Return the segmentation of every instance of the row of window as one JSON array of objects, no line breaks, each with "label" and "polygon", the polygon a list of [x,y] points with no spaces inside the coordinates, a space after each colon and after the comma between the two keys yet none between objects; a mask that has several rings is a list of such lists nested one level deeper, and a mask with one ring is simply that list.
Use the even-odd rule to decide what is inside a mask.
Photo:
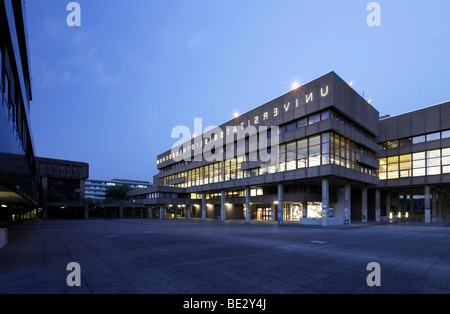
[{"label": "row of window", "polygon": [[450,173],[450,148],[432,150],[397,156],[388,157],[379,159],[380,162],[379,175],[380,180],[393,179],[412,177],[417,177],[429,175],[437,175]]},{"label": "row of window", "polygon": [[49,174],[65,176],[82,176],[83,172],[83,170],[81,166],[70,165],[54,163],[46,162],[39,162],[39,170],[40,174]]},{"label": "row of window", "polygon": [[389,141],[381,143],[381,146],[383,150],[385,150],[404,146],[408,146],[412,144],[416,144],[421,143],[448,138],[450,138],[450,130],[445,131],[432,133],[431,133],[414,137],[404,138],[402,139]]},{"label": "row of window", "polygon": [[280,134],[287,132],[293,131],[293,130],[327,120],[331,118],[341,123],[349,126],[353,130],[367,138],[373,141],[375,140],[375,137],[371,134],[358,125],[348,119],[341,114],[340,114],[330,109],[307,117],[305,117],[297,120],[280,126],[279,131]]},{"label": "row of window", "polygon": [[[334,164],[375,176],[377,175],[376,169],[361,165],[358,161],[361,154],[365,154],[372,157],[374,153],[364,149],[354,142],[347,138],[338,134],[331,132],[321,134],[285,144],[281,144],[278,149],[277,162],[270,165],[248,170],[242,170],[241,164],[249,159],[249,157],[242,156],[221,162],[218,162],[191,170],[185,171],[169,176],[160,179],[159,184],[165,186],[189,187],[257,176],[273,173],[331,164]],[[172,184],[172,180],[184,178],[183,182]],[[253,161],[255,156],[250,156]]]}]

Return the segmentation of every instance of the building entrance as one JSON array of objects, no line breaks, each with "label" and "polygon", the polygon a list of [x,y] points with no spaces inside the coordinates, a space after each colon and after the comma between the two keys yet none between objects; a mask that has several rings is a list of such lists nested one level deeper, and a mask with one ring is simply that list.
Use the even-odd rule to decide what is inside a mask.
[{"label": "building entrance", "polygon": [[273,211],[270,205],[268,204],[263,204],[259,205],[256,205],[256,211],[254,215],[255,217],[253,218],[257,220],[268,221],[273,220]]}]

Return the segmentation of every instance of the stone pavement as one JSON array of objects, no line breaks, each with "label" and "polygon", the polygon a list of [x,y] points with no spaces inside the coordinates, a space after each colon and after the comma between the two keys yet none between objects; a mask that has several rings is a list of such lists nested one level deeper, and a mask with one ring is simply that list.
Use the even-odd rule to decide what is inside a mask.
[{"label": "stone pavement", "polygon": [[[0,294],[236,294],[301,294],[305,293],[374,294],[435,293],[450,294],[450,226],[443,224],[430,225],[411,223],[354,225],[324,228],[289,224],[280,226],[275,223],[252,223],[187,220],[165,221],[141,219],[105,220],[89,220],[45,221],[28,221],[9,229],[9,244],[0,251]],[[81,287],[69,287],[66,283],[66,278],[70,272],[65,269],[69,262],[78,262],[81,267]],[[378,262],[381,268],[381,287],[369,287],[365,281],[370,272],[366,268],[370,262]]]}]

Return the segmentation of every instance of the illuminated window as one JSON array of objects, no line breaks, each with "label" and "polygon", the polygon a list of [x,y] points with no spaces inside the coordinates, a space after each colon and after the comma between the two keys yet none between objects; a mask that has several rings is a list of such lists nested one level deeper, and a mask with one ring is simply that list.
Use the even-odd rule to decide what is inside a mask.
[{"label": "illuminated window", "polygon": [[399,143],[398,144],[398,140],[393,140],[395,141],[388,141],[387,144],[387,149],[390,149],[398,147]]}]

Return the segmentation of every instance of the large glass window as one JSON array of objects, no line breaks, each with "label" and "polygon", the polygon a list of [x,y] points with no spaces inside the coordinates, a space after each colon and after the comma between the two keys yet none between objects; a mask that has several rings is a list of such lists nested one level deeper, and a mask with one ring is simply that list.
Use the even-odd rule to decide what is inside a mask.
[{"label": "large glass window", "polygon": [[442,134],[442,139],[446,138],[450,138],[450,130],[448,131],[443,131]]},{"label": "large glass window", "polygon": [[293,170],[297,169],[296,168],[296,163],[297,159],[296,152],[296,142],[293,142],[286,145],[286,171]]},{"label": "large glass window", "polygon": [[308,141],[307,139],[304,139],[297,141],[298,153],[298,168],[304,168],[308,167]]},{"label": "large glass window", "polygon": [[440,174],[441,160],[441,151],[442,150],[438,149],[436,150],[428,151],[427,154],[427,175],[436,175]]},{"label": "large glass window", "polygon": [[442,173],[450,173],[450,148],[444,148],[446,149],[442,149]]},{"label": "large glass window", "polygon": [[401,155],[399,158],[399,163],[400,177],[411,177],[412,171],[412,158],[411,154],[407,154],[405,155]]}]

